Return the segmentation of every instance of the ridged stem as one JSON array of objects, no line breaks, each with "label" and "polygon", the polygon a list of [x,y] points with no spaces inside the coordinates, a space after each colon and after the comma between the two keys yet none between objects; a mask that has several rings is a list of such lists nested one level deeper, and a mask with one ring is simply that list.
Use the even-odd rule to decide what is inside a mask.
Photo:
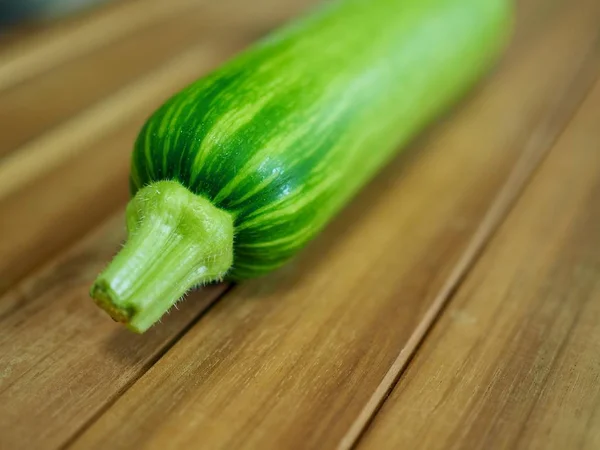
[{"label": "ridged stem", "polygon": [[127,206],[127,218],[128,238],[124,246],[107,267],[98,277],[90,290],[90,294],[96,303],[115,320],[124,323],[132,331],[143,333],[156,322],[190,289],[197,285],[221,280],[233,263],[233,220],[230,214],[217,208],[206,199],[193,193],[176,181],[159,181],[151,184],[138,191]]}]

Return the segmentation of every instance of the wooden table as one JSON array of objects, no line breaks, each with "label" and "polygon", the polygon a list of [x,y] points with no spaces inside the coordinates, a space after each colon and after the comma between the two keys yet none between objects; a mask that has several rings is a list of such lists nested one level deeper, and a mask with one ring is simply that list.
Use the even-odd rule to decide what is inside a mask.
[{"label": "wooden table", "polygon": [[517,27],[511,47],[497,68],[464,102],[399,155],[296,260],[270,276],[235,286],[217,285],[200,290],[145,335],[134,335],[111,321],[88,297],[89,285],[123,240],[130,149],[137,132],[147,115],[168,96],[311,4],[311,0],[222,0],[123,0],[54,24],[15,30],[0,41],[0,449],[110,448],[279,449],[458,449],[599,449],[600,443],[600,2],[596,0],[519,0]]}]

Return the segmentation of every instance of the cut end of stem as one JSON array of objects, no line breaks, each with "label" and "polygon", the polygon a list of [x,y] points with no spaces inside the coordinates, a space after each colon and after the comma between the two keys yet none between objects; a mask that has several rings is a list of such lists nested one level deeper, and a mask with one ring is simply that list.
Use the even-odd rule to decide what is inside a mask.
[{"label": "cut end of stem", "polygon": [[114,321],[126,324],[130,321],[135,312],[128,308],[116,305],[116,295],[114,294],[105,280],[99,279],[93,285],[90,292],[91,296],[97,305],[108,313],[112,317]]},{"label": "cut end of stem", "polygon": [[127,207],[128,240],[106,269],[100,274],[91,288],[90,293],[96,304],[116,321],[124,324],[134,332],[143,333],[162,317],[188,290],[195,286],[221,280],[233,263],[233,220],[230,214],[217,208],[206,199],[193,193],[176,181],[159,181],[151,184],[138,191]]}]

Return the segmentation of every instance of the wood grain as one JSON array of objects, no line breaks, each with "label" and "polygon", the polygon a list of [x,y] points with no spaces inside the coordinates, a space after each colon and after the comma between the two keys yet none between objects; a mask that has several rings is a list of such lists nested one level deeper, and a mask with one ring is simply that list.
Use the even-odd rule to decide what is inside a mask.
[{"label": "wood grain", "polygon": [[[0,143],[0,157],[13,151],[18,152],[18,148],[93,105],[109,97],[125,86],[134,83],[192,46],[200,44],[207,46],[249,38],[251,23],[233,28],[225,21],[215,21],[213,16],[207,13],[205,5],[201,3],[198,7],[188,9],[176,15],[170,15],[155,26],[147,27],[70,61],[65,62],[47,70],[42,76],[31,78],[0,94],[0,121],[9,133],[3,133]],[[59,95],[62,101],[56,101]]]},{"label": "wood grain", "polygon": [[[201,444],[208,448],[330,448],[338,444],[373,392],[448,277],[525,147],[530,148],[531,136],[541,129],[551,135],[537,143],[550,146],[577,106],[568,97],[581,98],[599,68],[588,59],[597,37],[600,4],[582,0],[553,16],[543,34],[528,39],[468,104],[387,169],[295,262],[272,276],[238,286],[213,308],[73,444],[72,448],[181,448]],[[555,109],[557,98],[568,98]]]},{"label": "wood grain", "polygon": [[60,447],[80,428],[93,418],[166,351],[197,315],[224,291],[225,286],[218,285],[195,292],[181,308],[180,314],[171,315],[159,325],[143,336],[134,335],[113,322],[93,304],[88,295],[89,285],[124,238],[124,217],[120,213],[81,243],[0,299],[0,449],[51,449]]},{"label": "wood grain", "polygon": [[549,149],[560,134],[565,115],[569,116],[578,106],[588,93],[586,88],[580,90],[574,89],[575,85],[592,86],[600,70],[600,33],[588,57],[588,63],[570,87],[566,89],[563,97],[558,97],[551,108],[557,114],[547,116],[545,123],[540,123],[533,131],[523,149],[524,155],[515,166],[505,184],[494,200],[452,271],[434,298],[386,373],[384,377],[362,409],[341,441],[338,450],[354,448],[354,445],[388,396],[406,366],[417,351],[422,341],[467,273],[476,262],[479,255],[486,243],[495,232],[497,227],[527,183],[531,174],[545,157]]},{"label": "wood grain", "polygon": [[[81,20],[74,21],[67,27],[50,27],[43,31],[35,34],[28,39],[14,44],[0,55],[0,91],[28,79],[42,74],[45,70],[122,38],[139,30],[153,25],[171,15],[176,15],[195,4],[199,0],[171,0],[167,2],[160,0],[131,0],[123,2],[117,2],[109,7],[100,8],[97,14],[87,15]],[[143,7],[144,14],[139,13]]]},{"label": "wood grain", "polygon": [[206,68],[202,66],[202,62],[211,60],[210,53],[215,50],[209,45],[202,43],[178,55],[162,67],[118,91],[99,103],[80,113],[4,159],[0,168],[0,199],[5,198],[10,194],[35,180],[39,177],[55,168],[86,148],[86,143],[96,140],[116,129],[132,115],[150,111],[157,105],[157,99],[164,99],[199,76]]},{"label": "wood grain", "polygon": [[600,240],[600,163],[598,119],[600,115],[600,82],[551,154],[475,269],[470,275],[429,337],[362,441],[358,448],[483,449],[596,449],[600,447],[600,421]]}]

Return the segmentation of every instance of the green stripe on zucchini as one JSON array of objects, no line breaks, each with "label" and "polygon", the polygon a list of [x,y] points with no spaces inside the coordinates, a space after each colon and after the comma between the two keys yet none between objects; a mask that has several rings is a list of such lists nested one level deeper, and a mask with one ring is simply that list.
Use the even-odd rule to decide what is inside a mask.
[{"label": "green stripe on zucchini", "polygon": [[311,240],[351,198],[415,135],[458,100],[495,63],[511,31],[511,0],[343,0],[326,3],[314,12],[277,31],[173,96],[147,120],[134,146],[130,184],[133,198],[128,208],[129,241],[92,287],[92,297],[114,318],[141,333],[153,324],[191,287],[221,279],[240,280],[262,275],[284,264]]}]

